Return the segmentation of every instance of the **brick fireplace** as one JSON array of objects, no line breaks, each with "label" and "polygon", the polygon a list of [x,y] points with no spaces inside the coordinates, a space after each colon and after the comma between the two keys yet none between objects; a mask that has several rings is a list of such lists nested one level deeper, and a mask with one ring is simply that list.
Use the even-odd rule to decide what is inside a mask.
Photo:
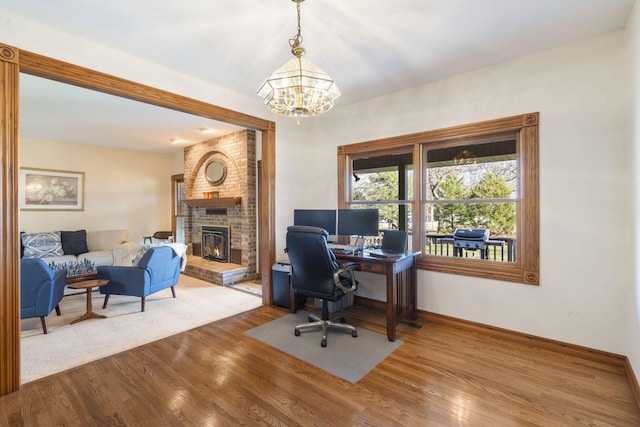
[{"label": "brick fireplace", "polygon": [[[244,130],[239,132],[210,140],[185,148],[184,153],[184,177],[185,199],[183,203],[181,214],[185,216],[185,242],[189,247],[189,258],[185,274],[218,284],[225,285],[234,283],[241,280],[251,280],[257,276],[256,177],[256,144],[255,131]],[[213,186],[206,178],[204,172],[207,166],[211,161],[220,162],[226,165],[226,175],[223,182]],[[222,239],[226,239],[224,248],[214,248]],[[206,193],[217,192],[213,197]],[[204,233],[214,229],[214,234]],[[220,252],[227,252],[220,258]]]}]

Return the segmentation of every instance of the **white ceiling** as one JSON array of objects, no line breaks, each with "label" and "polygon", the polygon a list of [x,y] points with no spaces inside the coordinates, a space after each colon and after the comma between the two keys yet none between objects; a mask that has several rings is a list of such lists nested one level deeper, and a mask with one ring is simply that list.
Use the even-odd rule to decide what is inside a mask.
[{"label": "white ceiling", "polygon": [[[634,0],[308,0],[301,4],[303,46],[307,49],[307,58],[332,75],[342,93],[336,107],[372,98],[618,29],[624,28]],[[63,31],[233,90],[262,102],[254,93],[266,77],[290,58],[288,41],[296,32],[295,3],[289,0],[130,0],[123,2],[72,0],[41,1],[21,0],[0,0],[0,16],[15,16]],[[132,102],[99,93],[90,99],[84,90],[25,76],[21,88],[21,131],[23,136],[52,139],[52,135],[63,141],[118,146],[134,149],[169,152],[182,148],[165,143],[172,137],[188,139],[191,144],[210,137],[191,136],[200,127],[220,128],[217,135],[238,129],[175,112],[162,112],[157,107],[145,106],[144,111],[130,110]],[[110,117],[109,123],[99,123],[104,116]],[[158,138],[164,142],[159,149]]]}]

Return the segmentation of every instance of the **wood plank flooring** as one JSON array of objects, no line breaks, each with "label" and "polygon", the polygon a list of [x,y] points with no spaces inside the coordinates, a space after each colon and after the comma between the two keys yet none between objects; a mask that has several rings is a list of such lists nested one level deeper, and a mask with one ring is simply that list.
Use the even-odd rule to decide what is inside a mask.
[{"label": "wood plank flooring", "polygon": [[[203,426],[254,425],[296,426],[460,426],[640,426],[640,413],[623,366],[606,360],[587,359],[498,333],[459,326],[454,323],[433,321],[423,312],[417,320],[424,328],[398,325],[398,336],[405,343],[355,385],[285,354],[245,335],[244,331],[287,314],[287,310],[271,307],[261,308],[204,326],[52,376],[23,385],[20,391],[0,398],[0,426]],[[356,305],[345,310],[349,323],[385,334],[384,313],[372,307]]]}]

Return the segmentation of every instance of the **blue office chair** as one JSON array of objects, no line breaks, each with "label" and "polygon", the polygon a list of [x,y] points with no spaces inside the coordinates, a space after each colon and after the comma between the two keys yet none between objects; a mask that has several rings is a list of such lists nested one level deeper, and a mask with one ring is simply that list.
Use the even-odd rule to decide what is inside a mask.
[{"label": "blue office chair", "polygon": [[309,315],[310,322],[295,326],[294,335],[299,336],[301,331],[319,327],[322,332],[321,347],[327,347],[327,332],[329,328],[339,329],[350,332],[353,337],[357,337],[356,327],[345,323],[344,317],[329,319],[328,301],[336,302],[349,293],[355,292],[358,283],[355,279],[354,270],[358,267],[358,263],[346,263],[339,266],[335,257],[327,245],[328,233],[322,228],[307,226],[291,226],[287,228],[286,249],[291,265],[291,285],[296,294],[322,299],[322,316]]},{"label": "blue office chair", "polygon": [[100,293],[105,295],[103,307],[105,309],[112,294],[141,297],[141,311],[145,312],[145,297],[151,294],[170,287],[174,299],[176,295],[174,286],[178,283],[182,258],[169,246],[162,246],[148,249],[136,266],[101,266],[97,267],[98,279],[110,280],[108,284],[99,288]]},{"label": "blue office chair", "polygon": [[21,259],[20,284],[20,293],[21,305],[20,307],[21,319],[40,317],[44,334],[48,334],[47,317],[55,308],[58,317],[60,313],[59,303],[63,297],[66,284],[67,270],[63,268],[55,273],[43,260],[36,258],[29,258],[27,259]]}]

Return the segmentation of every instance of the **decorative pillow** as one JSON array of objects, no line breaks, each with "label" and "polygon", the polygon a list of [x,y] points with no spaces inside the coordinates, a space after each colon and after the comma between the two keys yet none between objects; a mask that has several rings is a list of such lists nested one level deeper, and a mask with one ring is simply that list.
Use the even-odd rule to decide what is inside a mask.
[{"label": "decorative pillow", "polygon": [[23,258],[40,258],[60,256],[64,255],[61,239],[60,232],[56,231],[57,232],[41,233],[23,233],[21,236],[21,240],[24,247],[24,251]]},{"label": "decorative pillow", "polygon": [[61,239],[63,251],[65,255],[76,255],[85,253],[89,252],[87,247],[86,236],[86,230],[79,230],[77,231],[61,231]]},{"label": "decorative pillow", "polygon": [[132,266],[136,267],[139,265],[138,264],[147,251],[148,250],[146,247],[142,247],[134,257],[132,260]]}]

